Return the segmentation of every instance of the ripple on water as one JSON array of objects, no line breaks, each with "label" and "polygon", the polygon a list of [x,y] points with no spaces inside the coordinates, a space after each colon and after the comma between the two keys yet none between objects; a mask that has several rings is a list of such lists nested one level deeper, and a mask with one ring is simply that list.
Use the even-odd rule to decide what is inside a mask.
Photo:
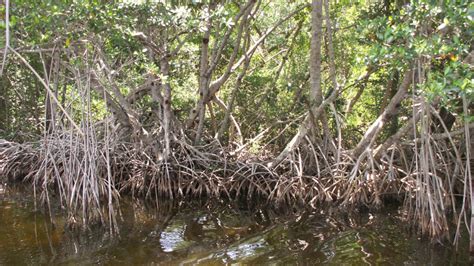
[{"label": "ripple on water", "polygon": [[419,240],[416,236],[410,235],[395,215],[390,215],[391,209],[375,215],[361,213],[350,216],[330,216],[320,213],[311,213],[301,218],[277,214],[270,209],[246,210],[231,208],[227,205],[213,202],[195,206],[190,203],[183,204],[177,209],[170,208],[165,211],[147,208],[142,205],[122,204],[124,219],[120,225],[121,237],[117,239],[104,236],[104,228],[97,228],[86,231],[73,232],[65,231],[59,213],[55,228],[50,224],[49,219],[42,212],[34,211],[33,201],[28,197],[12,195],[0,185],[0,265],[23,264],[99,263],[104,264],[148,264],[152,263],[175,264],[215,264],[238,263],[257,265],[270,263],[279,264],[393,264],[397,265],[410,264],[426,264],[443,265],[468,263],[468,241],[463,240],[457,253],[448,246],[432,245],[428,240]]},{"label": "ripple on water", "polygon": [[183,239],[183,232],[182,228],[173,228],[173,229],[161,232],[159,243],[160,242],[162,250],[165,252],[172,252],[178,250],[178,249],[186,247],[187,242]]}]

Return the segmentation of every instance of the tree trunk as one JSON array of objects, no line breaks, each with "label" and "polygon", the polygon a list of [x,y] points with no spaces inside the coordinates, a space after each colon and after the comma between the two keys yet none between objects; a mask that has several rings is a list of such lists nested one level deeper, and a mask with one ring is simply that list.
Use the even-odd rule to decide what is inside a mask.
[{"label": "tree trunk", "polygon": [[397,111],[400,103],[404,98],[408,91],[408,89],[412,82],[413,78],[413,71],[410,66],[410,69],[405,72],[403,80],[400,85],[397,92],[390,102],[387,107],[384,111],[369,128],[361,140],[353,151],[353,156],[357,158],[371,145],[384,125]]},{"label": "tree trunk", "polygon": [[[168,160],[171,151],[170,148],[171,122],[172,118],[171,113],[171,87],[169,82],[166,78],[163,83],[164,94],[163,97],[163,128],[164,132],[165,148],[163,154],[163,158],[165,161]],[[160,63],[160,68],[162,74],[165,78],[169,76],[169,64],[167,54],[162,56]]]},{"label": "tree trunk", "polygon": [[120,139],[129,142],[133,132],[133,127],[128,115],[125,109],[120,106],[120,105],[106,89],[102,86],[100,84],[94,77],[92,80],[97,82],[97,86],[91,86],[99,95],[103,96],[108,109],[112,112],[113,118],[117,121],[120,126],[118,130],[118,134]]},{"label": "tree trunk", "polygon": [[[395,70],[392,75],[390,75],[386,91],[382,99],[381,104],[379,111],[379,115],[381,115],[384,111],[387,106],[389,100],[393,98],[395,95],[397,91],[397,87],[399,80],[399,74],[397,70]],[[398,116],[399,115],[395,114],[391,117],[389,128],[388,129],[389,135],[392,135],[396,133],[399,127],[398,124]]]},{"label": "tree trunk", "polygon": [[[216,94],[229,78],[231,74],[235,72],[247,58],[252,58],[252,57],[256,50],[264,41],[275,29],[307,7],[307,5],[303,5],[285,17],[281,19],[277,22],[260,37],[240,58],[236,63],[236,57],[232,56],[228,63],[225,72],[221,76],[210,83],[208,92],[208,96],[204,99],[201,95],[199,101],[195,108],[192,109],[186,123],[186,128],[191,128],[195,120],[199,115],[203,106],[212,99],[215,94]],[[241,16],[237,16],[235,22],[237,23]],[[210,70],[213,68],[209,68],[208,73],[209,78],[210,76]],[[240,10],[242,12],[246,10],[246,7]],[[253,3],[256,1],[249,1],[249,3]],[[236,48],[234,46],[234,53],[236,52]],[[245,16],[248,17],[249,13]],[[243,21],[239,23],[244,23]],[[213,63],[211,67],[215,64]],[[252,10],[248,10],[249,12]]]},{"label": "tree trunk", "polygon": [[240,87],[242,80],[245,75],[249,65],[250,61],[251,60],[247,60],[245,63],[241,73],[239,75],[236,81],[235,86],[231,94],[225,115],[221,126],[216,137],[217,139],[221,139],[224,134],[228,129],[229,121],[231,119],[236,95]]},{"label": "tree trunk", "polygon": [[8,89],[12,85],[8,84],[8,80],[6,75],[2,75],[1,77],[0,75],[0,82],[2,89],[0,92],[0,134],[2,130],[8,131],[10,126],[9,117],[9,93]]},{"label": "tree trunk", "polygon": [[[315,110],[321,105],[322,101],[321,76],[321,51],[322,29],[322,0],[312,0],[312,24],[312,35],[310,47],[310,82],[311,86],[310,97],[310,111],[314,113]],[[315,126],[317,121],[313,121]]]},{"label": "tree trunk", "polygon": [[322,35],[321,37],[322,29],[322,0],[312,0],[312,31],[310,61],[310,80],[311,86],[309,111],[306,117],[300,126],[296,134],[281,153],[270,163],[269,162],[268,167],[272,168],[278,165],[282,161],[299,145],[301,141],[309,132],[311,130],[317,131],[316,125],[319,118],[324,112],[324,107],[336,97],[336,91],[334,90],[331,96],[322,105],[321,74],[321,43]]},{"label": "tree trunk", "polygon": [[[329,75],[331,82],[333,90],[337,91],[339,90],[336,75],[336,68],[334,51],[332,35],[332,24],[330,16],[329,0],[324,0],[325,15],[326,21],[326,29],[327,51],[329,58]],[[329,103],[334,113],[334,119],[336,123],[337,127],[338,135],[338,142],[336,154],[337,162],[339,162],[340,156],[340,151],[342,147],[342,136],[340,124],[336,109],[333,103]],[[328,129],[328,133],[325,133],[327,139],[328,137],[330,142],[333,140]],[[333,147],[331,144],[329,147]]]},{"label": "tree trunk", "polygon": [[[242,70],[238,76],[230,97],[228,105],[220,128],[216,136],[219,141],[228,130],[229,124],[229,120],[236,121],[232,114],[234,106],[235,97],[241,85],[242,81],[246,74],[250,63],[250,57],[246,57]],[[250,46],[250,30],[247,30],[246,35],[244,39],[243,49],[248,49],[248,46]],[[236,129],[239,134],[241,138],[240,129],[237,124]],[[229,139],[228,137],[229,143],[231,139],[229,133]]]},{"label": "tree trunk", "polygon": [[[52,57],[51,61],[45,64],[45,79],[51,88],[51,77],[53,77],[52,86],[56,99],[58,96],[58,89],[59,85],[58,81],[59,75],[59,53],[55,52]],[[52,99],[51,95],[46,91],[45,104],[45,129],[48,133],[52,133],[54,129],[56,116],[56,105]]]},{"label": "tree trunk", "polygon": [[[206,107],[207,102],[206,102],[209,92],[209,79],[212,73],[208,73],[209,65],[209,44],[212,24],[211,17],[211,8],[209,5],[206,10],[206,19],[205,17],[206,30],[203,35],[201,47],[200,67],[199,84],[199,94],[200,100],[199,100],[197,109],[194,109],[193,112],[198,112],[198,125],[196,134],[195,139],[195,145],[199,142],[203,130]],[[189,127],[191,126],[193,121],[190,121]]]}]

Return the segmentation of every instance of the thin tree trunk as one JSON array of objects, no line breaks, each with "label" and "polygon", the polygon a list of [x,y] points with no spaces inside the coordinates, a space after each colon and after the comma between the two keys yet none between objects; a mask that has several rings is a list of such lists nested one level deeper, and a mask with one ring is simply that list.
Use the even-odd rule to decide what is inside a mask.
[{"label": "thin tree trunk", "polygon": [[[310,61],[310,82],[311,86],[310,97],[311,104],[310,109],[313,113],[321,104],[323,99],[321,85],[321,52],[322,30],[322,0],[313,0],[312,3],[312,35],[310,47],[311,48]],[[317,121],[314,121],[315,126]]]},{"label": "thin tree trunk", "polygon": [[354,84],[357,84],[358,90],[355,96],[348,103],[344,112],[346,117],[347,116],[351,113],[354,106],[358,101],[362,95],[365,88],[365,86],[371,75],[375,72],[376,72],[375,67],[368,65],[366,73],[362,76],[360,76]]},{"label": "thin tree trunk", "polygon": [[354,106],[360,98],[362,95],[365,88],[365,85],[364,87],[362,83],[359,87],[357,92],[355,96],[351,99],[347,105],[345,112],[345,114],[346,116],[353,112],[352,111],[352,110]]},{"label": "thin tree trunk", "polygon": [[[45,79],[48,85],[51,87],[51,77],[53,77],[52,85],[53,84],[52,88],[56,98],[58,97],[58,89],[59,83],[58,85],[59,71],[59,52],[54,52],[52,56],[51,61],[47,63],[44,63],[45,73]],[[56,104],[51,100],[51,96],[46,90],[45,113],[45,129],[48,133],[52,133],[54,129],[55,124],[56,110]]]},{"label": "thin tree trunk", "polygon": [[294,30],[293,35],[288,48],[283,57],[282,60],[279,65],[273,83],[272,88],[275,87],[280,77],[282,71],[288,59],[288,58],[292,51],[297,38],[299,36],[301,29],[303,25],[303,20],[300,20]]},{"label": "thin tree trunk", "polygon": [[[200,108],[206,103],[210,101],[228,79],[232,73],[234,73],[247,58],[252,58],[252,57],[256,50],[271,33],[278,27],[286,21],[293,17],[309,5],[304,5],[294,11],[274,24],[271,28],[266,31],[264,35],[259,38],[241,57],[238,61],[234,63],[235,60],[229,60],[228,66],[225,72],[221,76],[210,83],[208,97],[200,99],[196,107],[192,109],[186,123],[187,128],[190,128],[200,113]],[[203,104],[200,104],[202,100]]]},{"label": "thin tree trunk", "polygon": [[[324,4],[326,21],[326,26],[327,50],[329,57],[329,75],[332,85],[332,90],[338,91],[339,88],[336,77],[336,68],[334,51],[332,35],[333,34],[332,29],[332,24],[330,16],[329,0],[324,0]],[[329,103],[334,113],[334,118],[337,125],[338,137],[338,142],[336,154],[337,162],[339,162],[341,147],[342,149],[342,136],[341,129],[338,116],[337,111],[333,103]],[[330,137],[329,131],[327,134],[325,132],[326,138]],[[332,137],[328,140],[332,142]],[[329,146],[332,147],[332,145]]]},{"label": "thin tree trunk", "polygon": [[1,77],[0,75],[0,83],[3,89],[0,92],[0,130],[4,130],[8,132],[10,124],[9,119],[9,104],[8,102],[10,98],[9,95],[9,91],[10,85],[8,82],[7,76],[6,75],[2,75]]},{"label": "thin tree trunk", "polygon": [[310,93],[310,104],[309,111],[311,124],[310,129],[311,134],[310,136],[313,141],[319,140],[320,134],[319,121],[322,121],[323,139],[327,141],[327,134],[329,134],[329,128],[327,122],[327,118],[324,109],[318,117],[314,115],[315,110],[321,105],[323,97],[321,85],[321,64],[322,58],[321,54],[322,34],[322,25],[323,19],[322,10],[323,0],[312,0],[312,18],[311,23],[312,31],[312,35],[310,47],[310,84],[311,88]]},{"label": "thin tree trunk", "polygon": [[392,145],[400,141],[401,138],[406,135],[412,130],[413,126],[413,125],[417,123],[421,117],[421,112],[417,112],[414,117],[413,117],[402,127],[394,134],[389,137],[385,142],[377,147],[374,152],[374,157],[378,160],[382,157],[383,153],[387,151]]},{"label": "thin tree trunk", "polygon": [[119,123],[120,127],[119,132],[120,139],[127,141],[129,141],[131,136],[133,132],[133,127],[128,115],[126,111],[103,86],[100,86],[100,84],[94,77],[91,81],[97,82],[97,86],[91,86],[99,95],[103,95],[107,107],[111,112],[115,120]]},{"label": "thin tree trunk", "polygon": [[[239,144],[241,144],[243,143],[243,139],[239,124],[238,124],[236,120],[232,114],[232,112],[229,112],[229,106],[228,108],[225,104],[219,97],[215,96],[214,95],[213,99],[216,104],[227,114],[229,114],[229,118],[233,125],[233,128],[235,128],[237,135]],[[230,139],[234,138],[231,136],[232,134],[231,135],[229,131],[229,139]]]},{"label": "thin tree trunk", "polygon": [[[383,112],[387,106],[388,102],[391,98],[393,98],[397,91],[397,85],[399,81],[399,75],[397,70],[395,70],[391,76],[390,75],[386,91],[382,99],[379,111],[379,115],[383,113]],[[396,114],[392,116],[390,123],[389,130],[389,134],[392,135],[396,133],[398,129],[398,114],[397,116]]]},{"label": "thin tree trunk", "polygon": [[[474,256],[474,182],[472,172],[472,167],[471,163],[472,157],[474,153],[474,135],[470,132],[467,121],[465,121],[465,127],[466,153],[466,163],[465,180],[469,180],[471,185],[470,188],[471,215],[470,228],[471,229],[470,236],[470,252],[471,256]],[[464,94],[463,99],[463,108],[464,114],[469,114],[468,110],[468,106],[471,104]]]},{"label": "thin tree trunk", "polygon": [[[209,79],[212,73],[208,73],[209,65],[209,44],[211,32],[212,22],[210,13],[212,8],[209,4],[206,9],[206,19],[205,17],[206,30],[203,35],[201,47],[200,67],[199,84],[199,94],[200,98],[197,109],[196,109],[191,112],[198,112],[198,125],[196,134],[195,139],[195,144],[199,142],[203,129],[205,115],[206,109],[206,103],[207,96],[209,92]],[[187,126],[191,127],[193,121],[188,121],[191,123]]]},{"label": "thin tree trunk", "polygon": [[324,100],[322,104],[312,112],[308,112],[304,120],[301,124],[299,128],[297,133],[292,139],[286,146],[284,150],[270,163],[269,162],[268,167],[272,168],[278,165],[282,161],[298,146],[301,141],[308,133],[311,128],[312,124],[312,120],[317,120],[326,107],[331,103],[337,98],[337,92],[335,89],[330,96]]},{"label": "thin tree trunk", "polygon": [[231,118],[233,110],[235,98],[238,91],[240,87],[242,80],[245,75],[249,65],[250,61],[249,59],[244,65],[242,71],[239,75],[236,82],[235,86],[231,94],[225,115],[222,124],[216,137],[217,139],[221,139],[224,134],[228,129],[229,121]]},{"label": "thin tree trunk", "polygon": [[211,120],[211,135],[213,135],[217,134],[217,125],[215,115],[212,104],[214,103],[212,101],[207,104],[208,106],[209,111]]},{"label": "thin tree trunk", "polygon": [[357,158],[371,145],[384,125],[396,112],[399,107],[400,102],[403,100],[408,91],[413,79],[413,71],[410,66],[410,69],[405,72],[403,80],[400,85],[397,92],[390,102],[387,107],[384,111],[369,128],[361,140],[353,151],[353,156]]},{"label": "thin tree trunk", "polygon": [[155,105],[153,109],[157,118],[159,123],[163,123],[163,111],[164,101],[162,93],[162,90],[163,86],[161,81],[157,78],[152,77],[150,83],[152,100]]},{"label": "thin tree trunk", "polygon": [[[251,8],[255,2],[254,0],[250,0],[246,6],[241,9],[242,15],[237,17],[237,20],[242,17],[239,27],[233,50],[225,71],[224,74],[215,81],[211,83],[210,78],[217,63],[220,56],[220,52],[213,58],[210,67],[208,60],[208,43],[206,47],[202,46],[202,57],[204,54],[207,58],[201,58],[201,76],[204,76],[206,84],[205,89],[200,96],[200,100],[198,106],[193,110],[189,119],[188,120],[188,127],[193,123],[193,116],[199,109],[199,116],[198,127],[195,140],[195,144],[199,141],[202,133],[205,115],[205,109],[207,104],[213,96],[227,80],[230,76],[232,72],[232,68],[237,57],[241,45],[241,41],[244,29],[247,24],[247,20],[252,8]],[[208,30],[210,30],[211,24],[210,19],[208,22]],[[206,60],[206,65],[203,67],[203,60]],[[211,31],[205,33],[209,35]],[[224,41],[221,45],[225,45]]]},{"label": "thin tree trunk", "polygon": [[[165,161],[168,160],[171,151],[170,147],[171,123],[172,118],[171,113],[171,87],[169,81],[166,79],[163,83],[164,94],[163,97],[163,128],[164,132],[165,148],[163,154],[163,158]],[[161,72],[164,77],[169,77],[169,64],[167,54],[165,53],[160,60],[160,68]]]},{"label": "thin tree trunk", "polygon": [[311,103],[310,104],[309,111],[303,122],[301,124],[298,131],[282,152],[270,163],[267,165],[271,168],[275,167],[289,155],[300,143],[303,138],[307,135],[310,130],[317,130],[316,126],[318,119],[323,112],[326,105],[336,97],[336,90],[334,90],[332,94],[325,102],[327,104],[322,104],[321,75],[321,59],[322,19],[322,0],[313,0],[311,5],[312,9],[311,15],[312,17],[312,31],[310,61],[310,81],[311,85],[310,98]]},{"label": "thin tree trunk", "polygon": [[[232,33],[237,25],[240,27],[245,22],[237,23],[242,17],[242,21],[247,20],[250,13],[256,1],[257,0],[249,0],[245,6],[242,6],[238,14],[234,18],[235,23],[230,26],[226,31],[219,46],[214,50],[211,56],[211,60],[208,72],[209,76],[214,71],[218,64],[221,58],[222,53],[224,49],[227,45],[229,39]],[[234,61],[233,59],[229,61]]]},{"label": "thin tree trunk", "polygon": [[[229,124],[229,120],[235,120],[232,114],[236,95],[241,85],[243,79],[247,71],[250,64],[250,57],[247,57],[243,67],[240,73],[237,78],[236,82],[232,91],[227,108],[225,112],[224,118],[220,128],[216,136],[219,141],[228,129]],[[244,40],[243,48],[247,50],[250,43],[250,30],[247,30]],[[240,129],[236,128],[239,133],[240,135]],[[229,142],[231,139],[229,134],[229,136]],[[248,24],[248,19],[247,22]]]}]

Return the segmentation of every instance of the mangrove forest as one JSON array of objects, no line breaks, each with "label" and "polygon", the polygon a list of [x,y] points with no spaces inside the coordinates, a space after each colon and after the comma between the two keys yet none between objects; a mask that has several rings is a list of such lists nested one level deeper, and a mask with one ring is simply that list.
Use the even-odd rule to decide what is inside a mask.
[{"label": "mangrove forest", "polygon": [[[109,241],[118,241],[128,234],[138,238],[144,229],[127,229],[126,221],[139,217],[154,225],[154,232],[170,239],[182,238],[190,245],[178,252],[183,259],[216,247],[213,261],[197,260],[188,263],[236,263],[241,246],[261,247],[265,243],[284,243],[289,245],[243,264],[263,264],[272,261],[283,264],[342,263],[360,263],[352,260],[310,260],[325,253],[313,243],[329,239],[324,233],[301,233],[300,226],[310,231],[323,226],[332,232],[346,228],[359,228],[366,238],[347,242],[363,245],[377,229],[372,224],[390,224],[387,215],[397,216],[392,226],[404,223],[414,244],[419,239],[455,250],[462,242],[474,255],[474,75],[474,3],[466,0],[181,0],[0,0],[0,202],[7,191],[17,190],[14,209],[21,208],[22,197],[31,197],[33,212],[52,225],[50,235],[58,226],[68,228],[64,236],[48,235],[49,246],[53,247],[55,237],[65,237],[71,241],[98,228],[107,234]],[[307,260],[288,261],[280,256],[296,249],[317,251],[305,255]],[[156,240],[163,250],[153,255],[171,264],[177,264],[176,258],[167,257],[167,244]],[[1,244],[9,238],[0,238],[0,264],[14,263],[1,258],[10,247]],[[245,205],[252,218],[244,217],[232,204]],[[0,203],[0,221],[14,214]],[[215,238],[199,250],[190,244],[206,241],[208,234]],[[88,245],[88,250],[99,249],[102,243]],[[353,214],[370,215],[366,218],[351,218]],[[384,238],[396,237],[401,232],[392,232]],[[154,239],[151,233],[142,235],[144,239]],[[174,232],[183,222],[183,233]],[[145,209],[155,206],[155,215]],[[74,244],[64,254],[74,253]],[[239,245],[246,239],[254,244]],[[51,251],[55,260],[62,256]],[[295,243],[287,240],[296,234]],[[230,225],[238,219],[242,225]],[[130,243],[126,249],[138,248]]]}]

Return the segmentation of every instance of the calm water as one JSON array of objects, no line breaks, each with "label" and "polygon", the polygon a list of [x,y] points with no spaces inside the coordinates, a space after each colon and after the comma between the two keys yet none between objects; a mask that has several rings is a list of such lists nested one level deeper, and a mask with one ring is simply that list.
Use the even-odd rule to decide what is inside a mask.
[{"label": "calm water", "polygon": [[320,211],[284,214],[265,208],[235,206],[214,201],[198,203],[172,203],[148,206],[138,202],[127,202],[122,204],[122,218],[120,222],[120,237],[111,237],[105,229],[99,226],[83,231],[72,231],[65,229],[65,217],[53,209],[54,226],[44,213],[34,210],[34,202],[31,198],[17,192],[6,191],[0,187],[0,265],[51,264],[120,264],[211,265],[234,264],[259,265],[264,264],[289,265],[316,265],[320,264],[349,265],[467,265],[469,261],[466,240],[457,252],[449,246],[436,245],[408,234],[397,210],[385,210],[380,213],[371,213],[338,215]]}]

